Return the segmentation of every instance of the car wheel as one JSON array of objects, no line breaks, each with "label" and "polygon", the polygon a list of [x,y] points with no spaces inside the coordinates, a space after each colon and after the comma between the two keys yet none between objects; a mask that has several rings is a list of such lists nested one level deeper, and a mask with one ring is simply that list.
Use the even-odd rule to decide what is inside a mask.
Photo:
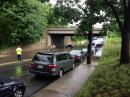
[{"label": "car wheel", "polygon": [[63,70],[61,68],[59,72],[59,77],[62,77],[63,75]]},{"label": "car wheel", "polygon": [[12,97],[23,97],[23,91],[20,89],[16,89],[14,93],[14,96]]}]

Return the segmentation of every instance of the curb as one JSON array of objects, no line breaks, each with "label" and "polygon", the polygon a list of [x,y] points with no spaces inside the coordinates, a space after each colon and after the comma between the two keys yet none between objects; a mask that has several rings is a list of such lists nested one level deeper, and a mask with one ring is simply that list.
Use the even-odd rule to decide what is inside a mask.
[{"label": "curb", "polygon": [[30,61],[32,59],[27,59],[20,61],[16,61],[5,63],[0,64],[0,66],[2,66],[12,64],[23,62]]}]

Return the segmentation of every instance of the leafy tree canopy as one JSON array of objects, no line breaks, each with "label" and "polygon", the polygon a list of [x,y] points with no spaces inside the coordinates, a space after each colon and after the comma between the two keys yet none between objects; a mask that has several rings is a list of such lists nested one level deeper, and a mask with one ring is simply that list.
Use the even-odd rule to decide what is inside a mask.
[{"label": "leafy tree canopy", "polygon": [[47,24],[47,18],[50,6],[46,4],[39,2],[41,1],[33,0],[8,0],[0,3],[1,4],[0,11],[0,20],[3,22],[0,22],[0,33],[2,33],[1,36],[1,38],[3,34],[4,35],[3,38],[6,34],[8,37],[8,41],[14,44],[23,43],[32,43],[39,40],[42,35],[43,37],[43,31],[45,28]]},{"label": "leafy tree canopy", "polygon": [[[130,0],[84,0],[85,1],[81,4],[81,1],[83,1],[83,0],[57,0],[57,5],[59,8],[63,8],[63,6],[65,11],[68,7],[72,9],[73,8],[76,6],[76,7],[82,14],[80,16],[79,20],[81,21],[79,25],[78,32],[80,32],[84,33],[86,31],[92,31],[93,27],[94,24],[103,22],[105,24],[112,25],[116,23],[117,23],[118,26],[121,33],[122,44],[121,47],[121,53],[120,64],[123,64],[130,63],[129,57],[130,57],[129,51],[130,45]],[[68,17],[69,18],[72,16]],[[108,27],[107,25],[106,27]],[[73,18],[72,19],[73,21]]]}]

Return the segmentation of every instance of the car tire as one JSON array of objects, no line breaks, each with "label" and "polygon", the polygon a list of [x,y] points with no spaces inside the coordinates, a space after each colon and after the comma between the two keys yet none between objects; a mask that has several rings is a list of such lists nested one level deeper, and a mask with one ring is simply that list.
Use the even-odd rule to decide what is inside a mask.
[{"label": "car tire", "polygon": [[23,90],[21,89],[16,89],[14,92],[14,93],[13,97],[23,97]]},{"label": "car tire", "polygon": [[59,75],[57,76],[62,77],[63,75],[63,70],[61,69],[60,68]]}]

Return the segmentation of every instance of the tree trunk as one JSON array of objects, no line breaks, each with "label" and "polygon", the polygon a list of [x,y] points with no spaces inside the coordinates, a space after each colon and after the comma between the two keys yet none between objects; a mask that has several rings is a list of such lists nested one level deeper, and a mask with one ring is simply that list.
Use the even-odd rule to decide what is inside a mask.
[{"label": "tree trunk", "polygon": [[128,43],[129,47],[129,66],[130,64],[130,31],[128,35],[129,37],[129,45]]},{"label": "tree trunk", "polygon": [[122,41],[121,46],[122,44],[121,49],[120,65],[121,64],[130,64],[129,61],[130,63],[130,57],[129,59],[130,55],[130,50],[129,52],[130,48],[130,1],[128,5],[128,6],[124,11],[124,25],[122,31],[121,30],[122,34],[121,32]]},{"label": "tree trunk", "polygon": [[128,35],[129,39],[129,45],[128,43],[129,47],[129,66],[130,64],[130,31]]},{"label": "tree trunk", "polygon": [[88,49],[87,60],[87,64],[91,64],[91,60],[92,52],[91,48],[92,46],[92,31],[89,31],[88,36],[88,42],[89,40]]},{"label": "tree trunk", "polygon": [[128,23],[127,22],[124,26],[124,29],[122,33],[121,34],[122,39],[121,46],[121,53],[120,60],[120,64],[129,64],[130,60],[130,24]]}]

